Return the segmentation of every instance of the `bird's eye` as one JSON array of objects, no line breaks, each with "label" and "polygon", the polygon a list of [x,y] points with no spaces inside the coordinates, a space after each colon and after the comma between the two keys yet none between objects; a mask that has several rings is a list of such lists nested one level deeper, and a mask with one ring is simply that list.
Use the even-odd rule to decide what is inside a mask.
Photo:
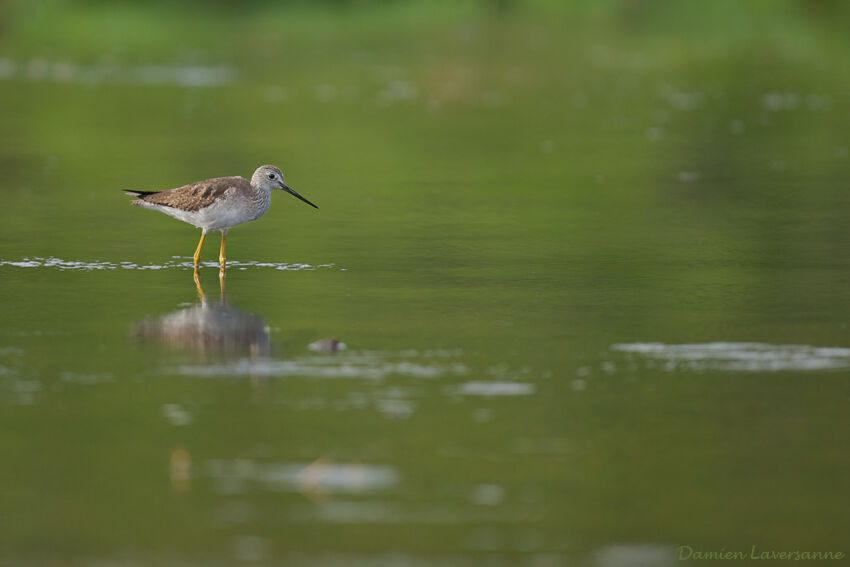
[{"label": "bird's eye", "polygon": [[269,175],[268,173],[268,178],[272,180],[275,179],[275,175],[274,173],[270,173]]}]

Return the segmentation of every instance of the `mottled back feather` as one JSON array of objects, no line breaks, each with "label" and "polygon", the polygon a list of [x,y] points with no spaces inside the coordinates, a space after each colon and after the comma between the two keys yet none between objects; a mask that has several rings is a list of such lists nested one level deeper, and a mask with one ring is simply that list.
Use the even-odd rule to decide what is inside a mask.
[{"label": "mottled back feather", "polygon": [[208,179],[173,189],[155,192],[135,192],[140,200],[150,203],[163,205],[186,211],[197,211],[213,204],[217,199],[222,198],[229,189],[250,189],[250,182],[244,178],[239,176]]}]

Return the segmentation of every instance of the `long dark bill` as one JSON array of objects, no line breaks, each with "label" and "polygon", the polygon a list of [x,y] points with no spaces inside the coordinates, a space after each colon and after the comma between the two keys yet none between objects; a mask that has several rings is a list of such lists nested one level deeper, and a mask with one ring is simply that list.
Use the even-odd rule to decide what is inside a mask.
[{"label": "long dark bill", "polygon": [[292,195],[313,207],[317,209],[319,207],[302,196],[290,187],[284,184],[283,189]]}]

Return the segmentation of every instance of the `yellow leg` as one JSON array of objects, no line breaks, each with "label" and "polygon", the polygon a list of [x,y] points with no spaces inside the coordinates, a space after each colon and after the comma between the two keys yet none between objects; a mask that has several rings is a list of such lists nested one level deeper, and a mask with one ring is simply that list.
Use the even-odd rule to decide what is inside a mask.
[{"label": "yellow leg", "polygon": [[225,287],[226,270],[222,267],[219,272],[220,290],[220,296],[222,301],[225,301],[225,297],[226,291]]},{"label": "yellow leg", "polygon": [[225,255],[226,247],[226,236],[227,232],[222,230],[222,235],[219,260],[221,269],[225,269],[226,265],[226,253]]},{"label": "yellow leg", "polygon": [[194,267],[197,268],[199,267],[199,263],[200,257],[201,252],[204,241],[205,240],[206,232],[202,232],[202,234],[199,242],[193,257],[194,259]]}]

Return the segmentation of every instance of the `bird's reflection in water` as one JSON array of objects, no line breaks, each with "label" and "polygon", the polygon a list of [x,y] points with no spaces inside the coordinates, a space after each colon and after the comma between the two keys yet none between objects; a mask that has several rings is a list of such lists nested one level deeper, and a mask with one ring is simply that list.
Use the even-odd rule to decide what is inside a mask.
[{"label": "bird's reflection in water", "polygon": [[227,303],[225,291],[225,273],[223,269],[219,274],[220,286],[220,301],[214,302],[207,299],[196,270],[194,276],[200,302],[192,306],[155,318],[148,318],[138,322],[133,329],[133,336],[141,340],[158,342],[168,346],[195,352],[206,360],[232,356],[248,356],[255,358],[267,356],[270,350],[270,337],[268,325],[261,317],[232,307]]},{"label": "bird's reflection in water", "polygon": [[178,493],[188,492],[191,488],[192,472],[192,459],[191,454],[186,448],[181,445],[176,445],[171,449],[169,462],[171,487],[173,492]]}]

